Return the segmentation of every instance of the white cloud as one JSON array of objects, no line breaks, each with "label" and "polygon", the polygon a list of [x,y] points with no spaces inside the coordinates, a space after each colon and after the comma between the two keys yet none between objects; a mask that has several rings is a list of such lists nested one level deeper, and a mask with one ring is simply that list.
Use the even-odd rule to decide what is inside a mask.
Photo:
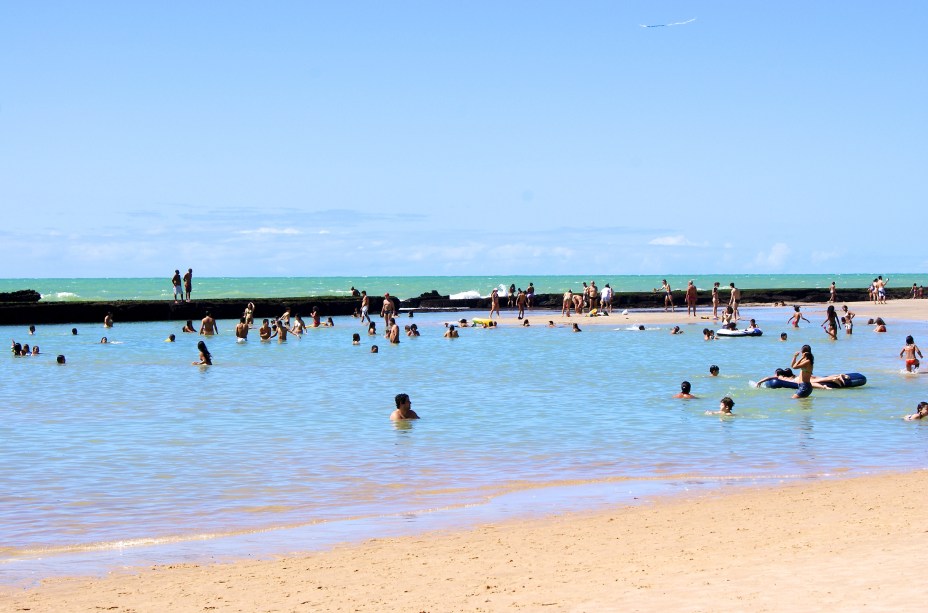
[{"label": "white cloud", "polygon": [[238,231],[238,234],[247,235],[298,235],[302,232],[294,228],[283,228],[261,227],[254,230],[244,230]]},{"label": "white cloud", "polygon": [[674,236],[664,236],[655,238],[648,242],[649,245],[662,246],[673,246],[696,247],[708,247],[708,242],[697,243],[689,240],[683,235],[676,235]]},{"label": "white cloud", "polygon": [[776,243],[771,247],[769,251],[758,253],[754,262],[756,266],[768,269],[781,269],[786,263],[788,257],[791,253],[789,246],[783,243]]}]

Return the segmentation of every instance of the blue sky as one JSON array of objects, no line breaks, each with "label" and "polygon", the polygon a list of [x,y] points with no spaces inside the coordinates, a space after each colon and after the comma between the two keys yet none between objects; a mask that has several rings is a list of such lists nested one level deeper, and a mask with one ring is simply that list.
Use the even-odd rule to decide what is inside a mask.
[{"label": "blue sky", "polygon": [[[921,2],[391,2],[4,2],[0,24],[0,252],[6,277],[158,276],[191,266],[202,276],[275,275],[641,274],[925,271],[920,222],[910,234],[905,225],[924,218],[924,170],[928,164],[928,80],[926,76],[928,5]],[[641,28],[694,18],[683,26]]]}]

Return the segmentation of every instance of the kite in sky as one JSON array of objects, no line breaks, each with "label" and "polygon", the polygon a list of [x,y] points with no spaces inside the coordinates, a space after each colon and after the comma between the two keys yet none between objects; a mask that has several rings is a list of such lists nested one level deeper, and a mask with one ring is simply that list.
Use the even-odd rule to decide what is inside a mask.
[{"label": "kite in sky", "polygon": [[676,22],[664,24],[658,24],[650,25],[640,24],[640,27],[645,28],[650,28],[667,27],[680,25],[684,25],[692,22],[696,20],[694,17],[685,21],[680,22]]}]

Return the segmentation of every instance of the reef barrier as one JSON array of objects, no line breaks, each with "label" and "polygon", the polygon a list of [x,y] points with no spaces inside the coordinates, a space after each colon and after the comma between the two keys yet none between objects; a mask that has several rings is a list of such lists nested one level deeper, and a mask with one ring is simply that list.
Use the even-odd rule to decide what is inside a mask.
[{"label": "reef barrier", "polygon": [[[279,317],[288,307],[292,314],[300,314],[305,320],[316,306],[323,317],[351,315],[360,307],[360,297],[319,296],[245,299],[208,299],[186,302],[135,300],[96,302],[67,301],[57,302],[28,301],[0,302],[0,325],[21,325],[101,322],[109,312],[116,322],[201,320],[208,311],[216,319],[236,319],[242,316],[246,305],[251,301],[255,306],[255,319]],[[825,303],[829,296],[828,289],[742,289],[742,306],[756,305]],[[454,300],[433,291],[418,297],[402,299],[395,297],[402,311],[436,311],[489,310],[490,298]],[[613,301],[613,310],[634,309],[663,309],[663,294],[659,292],[616,292]],[[562,294],[535,294],[534,308],[561,310]],[[866,289],[841,289],[839,299],[847,301],[864,301],[869,298]],[[887,288],[888,299],[909,298],[909,290],[902,288]],[[373,316],[380,313],[383,297],[370,296],[370,311]],[[700,292],[698,305],[704,309],[709,303],[709,292]],[[673,292],[677,308],[685,308],[684,296],[681,292]],[[33,290],[21,290],[17,296],[34,298]],[[726,304],[728,297],[727,288],[722,288],[722,302]],[[506,298],[500,298],[501,306],[505,310]]]}]

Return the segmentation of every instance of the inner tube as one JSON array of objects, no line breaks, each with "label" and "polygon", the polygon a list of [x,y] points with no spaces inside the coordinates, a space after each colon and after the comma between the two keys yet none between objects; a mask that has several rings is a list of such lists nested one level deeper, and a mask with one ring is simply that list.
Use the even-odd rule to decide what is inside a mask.
[{"label": "inner tube", "polygon": [[773,389],[783,388],[792,389],[798,389],[799,386],[797,382],[778,379],[772,379],[762,383],[763,387]]},{"label": "inner tube", "polygon": [[821,384],[832,389],[842,388],[859,387],[865,385],[867,382],[867,377],[859,373],[844,373],[839,380],[824,382]]},{"label": "inner tube", "polygon": [[[854,372],[855,373],[846,373],[842,374],[840,379],[834,381],[822,382],[821,385],[831,389],[835,389],[857,387],[864,386],[867,382],[867,378],[863,374]],[[763,387],[773,389],[781,388],[794,389],[798,389],[798,382],[774,379],[763,382]]]},{"label": "inner tube", "polygon": [[750,331],[746,330],[731,330],[722,328],[716,332],[716,336],[721,337],[758,337],[763,334],[760,329],[756,328]]}]

